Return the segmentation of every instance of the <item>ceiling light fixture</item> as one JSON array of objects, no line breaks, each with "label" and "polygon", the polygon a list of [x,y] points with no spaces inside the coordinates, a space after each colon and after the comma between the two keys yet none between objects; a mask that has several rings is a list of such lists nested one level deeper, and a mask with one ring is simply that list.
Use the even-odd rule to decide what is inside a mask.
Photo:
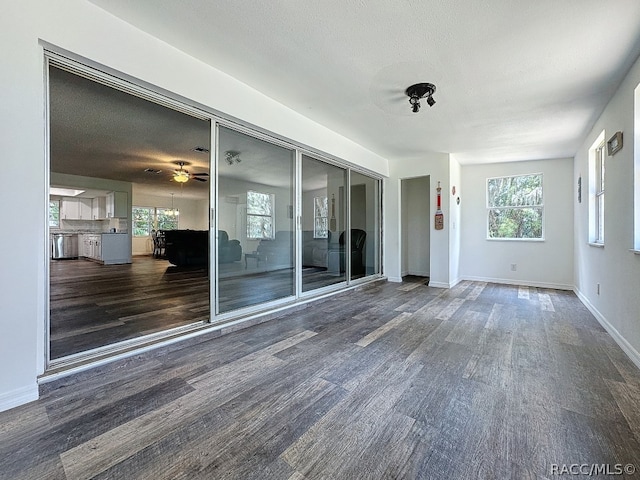
[{"label": "ceiling light fixture", "polygon": [[166,214],[171,217],[180,215],[178,210],[174,208],[174,193],[171,193],[171,210],[167,210]]},{"label": "ceiling light fixture", "polygon": [[183,168],[186,163],[181,161],[176,161],[178,162],[173,162],[180,166],[179,170],[175,170],[173,174],[173,180],[178,183],[185,183],[189,180],[190,176],[188,172],[185,170]]},{"label": "ceiling light fixture", "polygon": [[188,181],[189,179],[189,174],[185,171],[182,170],[174,172],[173,180],[179,183],[184,183]]},{"label": "ceiling light fixture", "polygon": [[239,158],[240,152],[231,150],[225,152],[225,159],[229,165],[233,165],[235,163],[239,163],[242,161],[240,157]]},{"label": "ceiling light fixture", "polygon": [[409,102],[412,108],[412,113],[417,113],[421,106],[420,99],[427,97],[427,103],[431,108],[436,103],[432,96],[435,93],[436,89],[435,85],[428,83],[418,83],[406,88],[405,93],[409,98]]}]

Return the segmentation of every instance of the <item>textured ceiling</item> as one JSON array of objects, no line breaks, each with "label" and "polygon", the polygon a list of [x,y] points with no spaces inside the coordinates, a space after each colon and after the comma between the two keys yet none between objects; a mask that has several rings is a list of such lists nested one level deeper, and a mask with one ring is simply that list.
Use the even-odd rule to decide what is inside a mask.
[{"label": "textured ceiling", "polygon": [[[393,0],[369,2],[362,0],[271,0],[263,3],[252,0],[137,0],[90,0],[97,5],[150,34],[223,71],[288,106],[391,160],[420,161],[426,152],[451,152],[462,164],[516,160],[568,157],[573,155],[640,51],[640,2],[636,0],[536,0]],[[417,81],[437,84],[436,105],[412,114],[403,90]]]}]

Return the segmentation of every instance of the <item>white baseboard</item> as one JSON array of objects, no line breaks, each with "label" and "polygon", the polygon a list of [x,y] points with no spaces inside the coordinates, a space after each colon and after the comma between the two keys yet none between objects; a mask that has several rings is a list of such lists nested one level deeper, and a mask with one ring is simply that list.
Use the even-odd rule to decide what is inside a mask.
[{"label": "white baseboard", "polygon": [[484,277],[464,276],[461,280],[477,281],[491,283],[495,283],[512,285],[525,286],[564,290],[575,290],[573,285],[531,281],[507,279]]},{"label": "white baseboard", "polygon": [[387,277],[387,279],[389,282],[400,283],[402,282],[402,277],[394,277],[391,276]]},{"label": "white baseboard", "polygon": [[574,288],[574,292],[582,302],[620,347],[635,365],[640,369],[640,354],[617,330],[614,326],[610,324],[602,314],[591,304],[586,296],[578,289]]},{"label": "white baseboard", "polygon": [[25,387],[1,394],[0,395],[0,412],[37,400],[39,396],[38,386],[35,382],[33,386]]},{"label": "white baseboard", "polygon": [[439,282],[430,280],[428,285],[429,287],[440,288],[450,288],[450,285],[447,283],[443,282]]}]

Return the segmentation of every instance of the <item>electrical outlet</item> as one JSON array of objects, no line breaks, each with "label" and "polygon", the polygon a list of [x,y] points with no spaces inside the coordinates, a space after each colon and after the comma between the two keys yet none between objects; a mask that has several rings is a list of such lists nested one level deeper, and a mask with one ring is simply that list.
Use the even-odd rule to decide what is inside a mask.
[{"label": "electrical outlet", "polygon": [[600,285],[601,284],[597,283],[597,295],[600,295]]},{"label": "electrical outlet", "polygon": [[511,265],[511,271],[516,271],[517,269],[517,264],[513,263]]}]

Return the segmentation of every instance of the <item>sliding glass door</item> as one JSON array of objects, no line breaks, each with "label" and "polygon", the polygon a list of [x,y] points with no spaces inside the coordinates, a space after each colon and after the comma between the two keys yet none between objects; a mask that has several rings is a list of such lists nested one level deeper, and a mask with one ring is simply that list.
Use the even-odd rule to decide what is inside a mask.
[{"label": "sliding glass door", "polygon": [[[208,116],[164,97],[65,59],[47,57],[49,152],[49,235],[48,290],[47,366],[72,359],[84,359],[145,343],[145,339],[187,330],[209,320],[210,285],[207,267],[209,250],[209,159],[211,124]],[[153,244],[166,229],[171,231],[181,248],[160,248]],[[177,183],[177,170],[183,170],[185,183]],[[62,251],[52,248],[59,245],[65,247]]]},{"label": "sliding glass door", "polygon": [[221,314],[252,306],[266,303],[295,295],[295,217],[295,192],[294,188],[295,166],[295,151],[245,134],[225,127],[220,126],[218,130],[218,207],[217,252],[217,312]]},{"label": "sliding glass door", "polygon": [[350,227],[351,279],[356,279],[380,273],[380,213],[381,209],[380,190],[380,181],[372,177],[352,171],[350,177],[350,215],[351,223]]},{"label": "sliding glass door", "polygon": [[301,174],[302,210],[301,225],[302,291],[306,292],[315,289],[346,281],[345,254],[344,245],[347,220],[346,199],[347,170],[304,155],[302,155]]}]

